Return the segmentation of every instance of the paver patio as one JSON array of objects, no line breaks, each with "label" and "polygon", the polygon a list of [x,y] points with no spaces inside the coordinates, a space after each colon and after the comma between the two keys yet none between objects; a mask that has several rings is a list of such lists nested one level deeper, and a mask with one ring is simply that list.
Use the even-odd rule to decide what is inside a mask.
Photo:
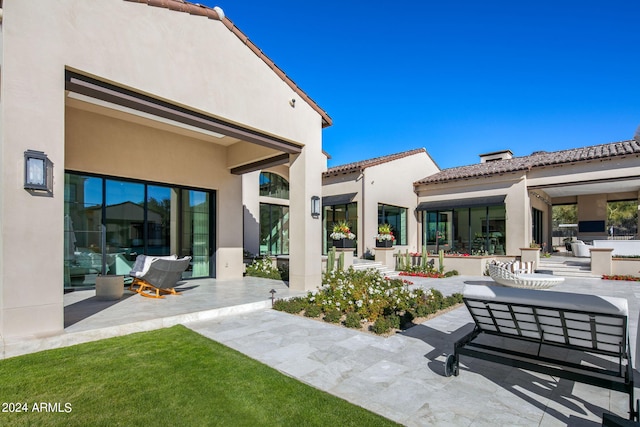
[{"label": "paver patio", "polygon": [[[319,321],[268,310],[210,321],[189,323],[190,328],[240,351],[302,381],[409,426],[494,426],[498,425],[547,426],[600,426],[603,412],[608,411],[626,417],[628,401],[625,394],[479,360],[462,357],[461,372],[459,377],[444,377],[444,355],[452,352],[454,341],[472,329],[472,320],[466,309],[462,307],[416,326],[403,333],[386,338],[351,330]],[[640,283],[570,278],[556,290],[601,294],[629,298],[630,332],[634,349],[638,316]],[[457,277],[448,279],[411,279],[417,284],[438,289],[447,294],[460,291],[466,283],[492,283],[490,279],[482,277]]]},{"label": "paver patio", "polygon": [[[409,426],[443,425],[450,426],[516,425],[531,426],[600,426],[603,412],[609,411],[626,418],[628,400],[625,394],[461,356],[461,374],[457,377],[444,377],[444,356],[452,351],[455,340],[470,331],[474,324],[465,307],[461,307],[387,338],[269,309],[271,288],[277,290],[276,297],[289,297],[304,293],[289,290],[282,282],[245,277],[242,281],[224,282],[211,279],[186,282],[183,295],[154,300],[132,295],[115,302],[97,301],[92,290],[65,294],[65,332],[58,336],[21,343],[5,343],[5,357],[181,323],[202,334],[244,353],[302,381]],[[559,291],[589,293],[627,298],[629,303],[631,347],[634,356],[640,299],[640,283],[594,279],[567,278],[565,282],[554,289]],[[409,278],[418,286],[438,289],[446,295],[461,291],[465,284],[493,284],[489,277],[460,276],[444,279]]]}]

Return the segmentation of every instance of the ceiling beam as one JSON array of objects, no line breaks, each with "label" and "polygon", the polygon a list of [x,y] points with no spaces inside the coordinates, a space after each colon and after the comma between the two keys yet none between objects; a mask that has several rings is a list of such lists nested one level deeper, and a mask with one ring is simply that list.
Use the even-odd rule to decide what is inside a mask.
[{"label": "ceiling beam", "polygon": [[276,156],[233,168],[229,171],[233,174],[237,175],[241,175],[246,173],[264,169],[284,164],[289,162],[289,154],[283,154]]}]

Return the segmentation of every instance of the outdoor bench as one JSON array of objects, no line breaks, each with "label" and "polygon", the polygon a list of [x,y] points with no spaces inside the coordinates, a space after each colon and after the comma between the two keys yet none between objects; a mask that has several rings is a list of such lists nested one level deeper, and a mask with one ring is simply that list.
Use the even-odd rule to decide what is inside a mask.
[{"label": "outdoor bench", "polygon": [[[448,355],[445,364],[445,376],[458,375],[460,356],[464,355],[626,393],[629,395],[629,420],[638,419],[638,411],[634,407],[634,388],[628,326],[628,305],[626,299],[602,296],[537,290],[474,285],[464,285],[463,300],[475,323],[474,330],[454,343],[454,354]],[[482,341],[492,341],[478,338],[484,334],[503,338],[498,346]],[[589,364],[570,362],[571,356],[578,356],[582,361],[587,354],[595,357],[589,357]],[[524,350],[523,341],[533,343],[528,350]],[[569,351],[547,351],[555,346]],[[565,357],[557,357],[552,354],[563,354]]]}]

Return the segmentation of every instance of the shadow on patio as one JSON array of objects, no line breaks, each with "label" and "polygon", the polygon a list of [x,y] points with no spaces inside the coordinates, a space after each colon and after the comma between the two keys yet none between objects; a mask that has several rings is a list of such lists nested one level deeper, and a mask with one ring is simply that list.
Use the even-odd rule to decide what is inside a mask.
[{"label": "shadow on patio", "polygon": [[[628,407],[628,395],[623,393],[507,366],[462,355],[460,361],[460,373],[458,377],[453,376],[446,386],[448,395],[458,395],[477,400],[475,403],[465,402],[465,404],[482,406],[483,400],[488,407],[500,406],[517,407],[523,414],[535,407],[544,412],[546,417],[551,417],[564,425],[594,426],[599,425],[603,414],[611,412],[626,418]],[[414,326],[401,334],[421,340],[434,349],[424,356],[428,361],[428,367],[435,374],[444,378],[444,362],[447,355],[453,353],[454,342],[473,330],[474,324],[470,322],[456,329],[445,332],[423,324]],[[575,363],[596,366],[609,363],[594,355],[558,348],[543,346],[543,354]],[[519,351],[535,353],[536,345],[532,343],[518,342],[495,336],[483,336],[481,341],[494,346],[517,347]],[[496,389],[491,395],[480,393],[476,396],[468,396],[469,390],[477,388],[485,390]],[[635,370],[636,384],[639,375]]]}]

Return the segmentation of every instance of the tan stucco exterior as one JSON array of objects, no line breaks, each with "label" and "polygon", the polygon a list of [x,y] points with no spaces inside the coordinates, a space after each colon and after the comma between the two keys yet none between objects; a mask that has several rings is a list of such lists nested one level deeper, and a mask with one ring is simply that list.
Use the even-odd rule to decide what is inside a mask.
[{"label": "tan stucco exterior", "polygon": [[369,252],[375,252],[375,237],[377,233],[378,221],[378,204],[383,204],[407,208],[407,245],[396,246],[397,250],[417,251],[419,247],[419,240],[420,230],[415,210],[417,203],[417,198],[412,188],[412,183],[421,178],[437,172],[438,168],[426,151],[420,151],[419,153],[364,168],[355,172],[332,174],[323,178],[323,197],[345,194],[356,193],[353,202],[357,202],[358,216],[358,230],[353,231],[357,235],[358,247],[358,254],[363,255]]},{"label": "tan stucco exterior", "polygon": [[[532,242],[532,230],[533,224],[532,207],[543,212],[543,222],[542,227],[543,241],[537,244],[546,243],[546,249],[551,251],[552,239],[552,205],[577,203],[578,211],[578,221],[607,221],[607,202],[619,200],[637,200],[640,186],[640,163],[636,154],[605,160],[592,160],[549,166],[536,167],[526,170],[459,179],[436,183],[416,184],[415,190],[421,203],[448,200],[454,201],[472,198],[504,195],[506,212],[506,255],[518,256],[521,248],[529,247]],[[588,240],[606,238],[607,232],[578,235],[581,239]]]},{"label": "tan stucco exterior", "polygon": [[[59,333],[64,325],[62,300],[64,171],[73,170],[217,190],[217,274],[219,279],[242,277],[242,180],[229,169],[268,157],[280,151],[228,138],[218,138],[196,130],[187,131],[158,118],[142,119],[125,111],[118,111],[75,97],[65,90],[65,69],[233,124],[297,144],[302,153],[292,155],[291,236],[297,242],[291,260],[291,287],[314,289],[320,282],[320,222],[311,220],[308,198],[321,193],[322,117],[311,105],[299,101],[293,109],[289,101],[300,96],[221,21],[122,0],[3,1],[0,160],[2,164],[0,179],[0,334],[4,339],[20,336],[38,336]],[[35,197],[23,189],[24,150],[43,150],[54,164],[53,197]]]}]

